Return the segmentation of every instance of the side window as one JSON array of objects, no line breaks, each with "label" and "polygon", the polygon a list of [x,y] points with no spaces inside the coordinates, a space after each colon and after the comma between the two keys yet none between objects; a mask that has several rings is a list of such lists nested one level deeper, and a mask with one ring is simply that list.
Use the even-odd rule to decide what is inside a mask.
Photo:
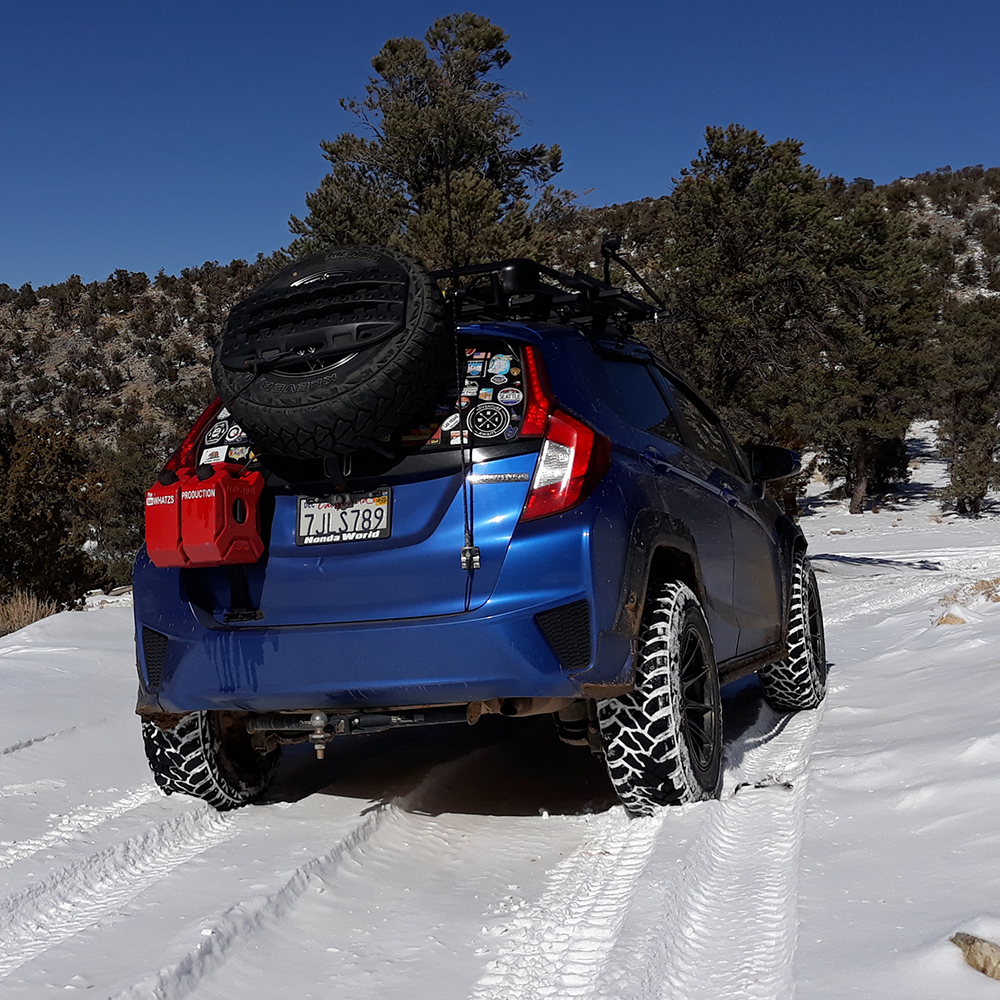
[{"label": "side window", "polygon": [[602,395],[604,402],[624,420],[632,426],[680,444],[683,440],[677,423],[667,402],[646,365],[642,363],[604,356],[601,368],[605,376],[605,386]]},{"label": "side window", "polygon": [[708,414],[695,399],[681,386],[662,376],[668,382],[675,402],[690,433],[690,445],[694,451],[706,459],[734,474],[743,475],[727,444],[722,428],[716,419]]}]

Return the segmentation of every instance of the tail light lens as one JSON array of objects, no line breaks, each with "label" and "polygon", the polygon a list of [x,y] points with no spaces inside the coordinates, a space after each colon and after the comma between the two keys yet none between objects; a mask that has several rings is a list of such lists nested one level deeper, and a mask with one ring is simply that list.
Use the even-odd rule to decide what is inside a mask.
[{"label": "tail light lens", "polygon": [[558,407],[547,380],[540,352],[531,346],[524,348],[525,384],[528,398],[520,437],[544,436],[529,492],[520,519],[524,521],[537,519],[568,510],[585,500],[609,469],[612,445],[608,439]]},{"label": "tail light lens", "polygon": [[208,406],[181,444],[165,463],[160,475],[171,473],[175,475],[182,469],[192,469],[196,466],[197,450],[210,424],[213,423],[222,407],[222,400],[216,397]]},{"label": "tail light lens", "polygon": [[527,401],[521,427],[520,438],[544,436],[547,420],[550,414],[556,410],[557,405],[548,381],[540,351],[532,346],[526,346],[523,350],[524,384]]}]

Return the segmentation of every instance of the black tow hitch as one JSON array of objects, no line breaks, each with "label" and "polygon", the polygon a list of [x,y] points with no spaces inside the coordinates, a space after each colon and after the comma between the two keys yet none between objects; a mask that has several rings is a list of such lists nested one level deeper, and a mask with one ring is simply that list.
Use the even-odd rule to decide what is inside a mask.
[{"label": "black tow hitch", "polygon": [[325,744],[337,736],[380,732],[402,728],[468,722],[468,710],[464,704],[402,711],[363,711],[326,713],[321,711],[310,713],[272,713],[253,716],[247,720],[246,726],[249,733],[310,733],[306,739],[315,747],[318,760],[323,758]]}]

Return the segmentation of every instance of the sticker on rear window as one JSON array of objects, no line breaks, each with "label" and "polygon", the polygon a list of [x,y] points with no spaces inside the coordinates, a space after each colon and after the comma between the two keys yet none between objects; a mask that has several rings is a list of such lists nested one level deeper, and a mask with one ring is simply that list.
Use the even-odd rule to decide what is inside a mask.
[{"label": "sticker on rear window", "polygon": [[477,405],[470,413],[468,423],[471,430],[478,436],[482,438],[492,438],[502,435],[510,423],[509,413],[502,405],[490,402]]},{"label": "sticker on rear window", "polygon": [[521,402],[523,395],[521,391],[515,388],[507,388],[499,391],[497,395],[498,401],[507,406],[514,406]]},{"label": "sticker on rear window", "polygon": [[225,436],[229,428],[228,421],[223,420],[216,423],[210,428],[205,437],[205,442],[206,446],[213,446],[219,444]]},{"label": "sticker on rear window", "polygon": [[214,464],[222,462],[226,460],[227,449],[224,445],[203,450],[200,457],[199,464]]}]

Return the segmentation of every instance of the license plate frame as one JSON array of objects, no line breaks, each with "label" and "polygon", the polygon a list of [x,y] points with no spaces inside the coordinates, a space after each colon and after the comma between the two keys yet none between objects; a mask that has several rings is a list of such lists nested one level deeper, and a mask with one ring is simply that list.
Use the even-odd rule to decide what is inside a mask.
[{"label": "license plate frame", "polygon": [[[315,496],[301,495],[297,498],[295,532],[296,546],[306,547],[322,544],[345,544],[351,542],[374,541],[392,537],[392,491],[390,487],[382,487],[375,490]],[[366,529],[365,511],[371,512]]]}]

